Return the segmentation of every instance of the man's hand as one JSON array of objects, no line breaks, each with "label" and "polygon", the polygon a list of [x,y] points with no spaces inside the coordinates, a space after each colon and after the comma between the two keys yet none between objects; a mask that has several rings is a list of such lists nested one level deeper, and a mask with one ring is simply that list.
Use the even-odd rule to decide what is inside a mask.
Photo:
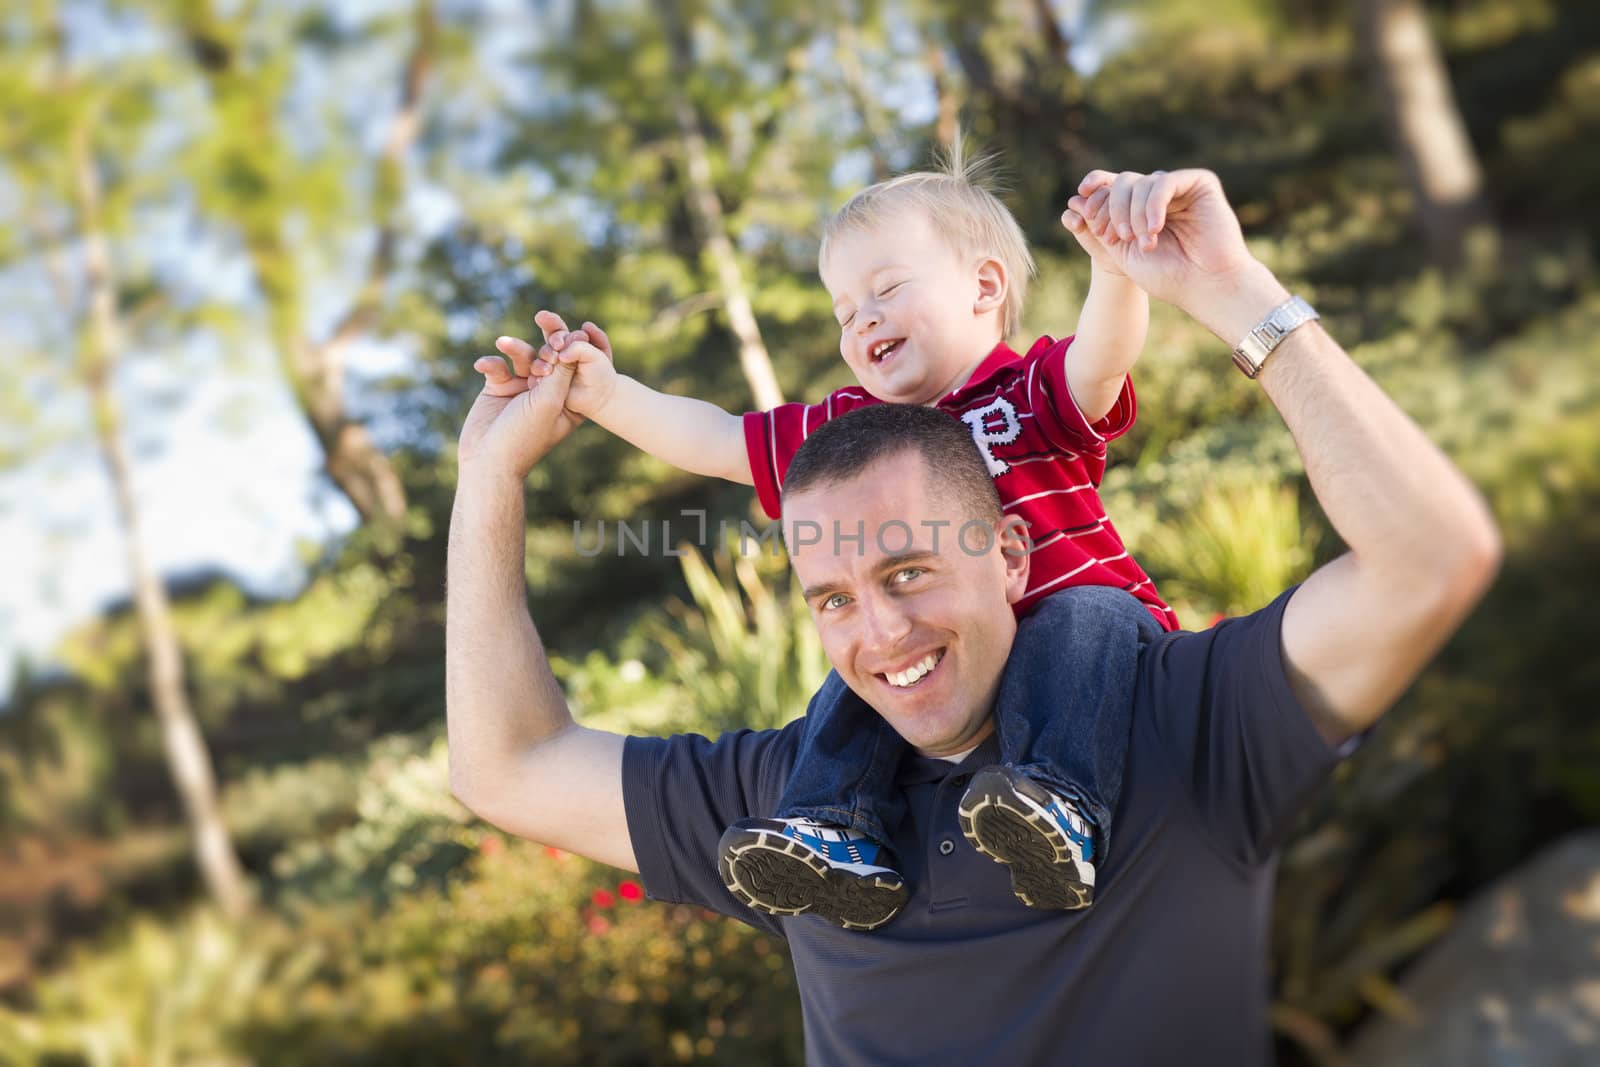
[{"label": "man's hand", "polygon": [[458,465],[463,475],[470,469],[524,479],[533,466],[582,421],[565,407],[573,376],[571,368],[561,367],[555,373],[536,378],[530,377],[532,354],[525,344],[503,337],[496,344],[512,360],[510,371],[499,357],[481,357],[473,367],[485,376],[485,385],[468,413],[458,443]]},{"label": "man's hand", "polygon": [[[1152,173],[1091,171],[1080,184],[1078,194],[1070,199],[1061,221],[1076,236],[1087,230],[1103,247],[1107,260],[1152,296],[1171,302],[1220,332],[1213,309],[1220,303],[1218,292],[1240,288],[1242,278],[1257,271],[1258,264],[1245,245],[1239,224],[1215,174],[1204,169]],[[1222,335],[1230,345],[1238,338]]]}]

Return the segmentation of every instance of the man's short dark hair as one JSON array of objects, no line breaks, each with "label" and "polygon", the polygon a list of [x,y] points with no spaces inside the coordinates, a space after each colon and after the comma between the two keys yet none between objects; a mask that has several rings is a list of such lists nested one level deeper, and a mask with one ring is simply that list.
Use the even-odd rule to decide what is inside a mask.
[{"label": "man's short dark hair", "polygon": [[1003,517],[1001,502],[988,470],[967,426],[940,409],[918,405],[883,403],[860,408],[825,423],[804,441],[789,465],[782,487],[783,497],[853,479],[872,464],[907,451],[916,451],[925,461],[933,493],[951,494],[969,517],[997,524]]}]

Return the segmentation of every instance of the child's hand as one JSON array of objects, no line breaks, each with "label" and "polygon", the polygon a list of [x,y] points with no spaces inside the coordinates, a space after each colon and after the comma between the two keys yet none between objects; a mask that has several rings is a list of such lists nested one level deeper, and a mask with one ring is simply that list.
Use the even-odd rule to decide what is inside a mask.
[{"label": "child's hand", "polygon": [[[1121,277],[1127,276],[1115,255],[1098,234],[1096,227],[1104,228],[1104,219],[1110,216],[1105,208],[1106,192],[1103,188],[1088,199],[1093,203],[1095,196],[1099,198],[1099,212],[1088,220],[1087,225],[1070,207],[1063,215],[1062,220],[1082,249],[1090,256],[1093,269],[1099,273]],[[1076,225],[1068,217],[1079,220]]]},{"label": "child's hand", "polygon": [[544,345],[535,353],[527,342],[511,338],[502,338],[498,346],[503,353],[514,358],[518,354],[531,359],[530,374],[531,378],[542,378],[552,373],[558,363],[571,366],[575,372],[566,400],[566,408],[575,415],[591,418],[604,406],[614,389],[616,378],[609,338],[596,324],[587,321],[578,329],[569,331],[561,317],[548,310],[541,310],[534,318],[544,337]]},{"label": "child's hand", "polygon": [[1076,234],[1085,227],[1101,242],[1118,269],[1153,297],[1173,302],[1205,321],[1204,313],[1183,303],[1201,281],[1208,284],[1234,276],[1254,262],[1241,233],[1236,214],[1227,202],[1215,173],[1200,168],[1155,173],[1090,171],[1062,215],[1062,223]]}]

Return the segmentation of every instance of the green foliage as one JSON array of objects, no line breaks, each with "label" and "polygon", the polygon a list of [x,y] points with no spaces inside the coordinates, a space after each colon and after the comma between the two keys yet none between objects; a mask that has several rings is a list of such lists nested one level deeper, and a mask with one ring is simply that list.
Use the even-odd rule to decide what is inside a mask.
[{"label": "green foliage", "polygon": [[778,941],[689,907],[640,906],[641,886],[579,859],[489,833],[476,833],[471,877],[406,894],[381,913],[365,898],[300,910],[292,921],[271,917],[233,928],[202,910],[171,924],[137,918],[126,933],[84,951],[65,973],[35,984],[31,1010],[0,1009],[0,1059],[21,1064],[229,1063],[478,1064],[800,1063],[800,1022],[790,961]]},{"label": "green foliage", "polygon": [[1192,628],[1205,625],[1202,620],[1215,614],[1240,615],[1261,606],[1309,574],[1317,525],[1302,520],[1295,487],[1261,483],[1206,495],[1182,520],[1157,527],[1140,542],[1140,557],[1157,573],[1172,576],[1161,582],[1164,593]]},{"label": "green foliage", "polygon": [[37,713],[24,718],[0,717],[0,834],[0,842],[15,834],[65,834],[93,826],[104,827],[107,810],[103,802],[115,758],[106,734],[94,720],[94,713],[79,703],[57,698],[42,704]]},{"label": "green foliage", "polygon": [[[830,669],[808,610],[792,584],[785,558],[750,538],[742,550],[735,539],[708,564],[699,550],[683,544],[677,549],[693,607],[674,601],[640,624],[637,635],[655,669],[638,657],[615,663],[593,650],[580,663],[558,658],[552,664],[572,699],[575,713],[588,725],[625,732],[658,733],[689,731],[712,735],[741,727],[774,728],[799,715]],[[781,593],[772,588],[780,581],[790,587]]]},{"label": "green foliage", "polygon": [[261,929],[231,925],[211,911],[201,910],[172,925],[142,916],[109,944],[80,952],[64,975],[33,986],[34,1009],[23,1013],[0,1006],[0,1058],[22,1065],[76,1063],[97,1067],[131,1064],[171,1067],[202,1062],[222,1065],[247,1064],[251,1059],[230,1048],[229,1031],[249,1016],[251,1003],[264,989],[269,965],[287,971],[281,958],[289,947],[278,928],[263,938]]},{"label": "green foliage", "polygon": [[[768,586],[751,555],[724,553],[715,558],[715,571],[691,548],[681,563],[698,612],[671,605],[675,626],[658,624],[649,631],[671,658],[673,676],[687,689],[702,721],[712,733],[747,725],[754,728],[775,728],[799,715],[830,670],[810,614],[791,578],[787,596],[776,595]],[[778,557],[779,573],[787,575],[787,556]]]},{"label": "green foliage", "polygon": [[277,888],[289,901],[346,901],[365,898],[377,908],[421,883],[438,882],[455,869],[469,849],[463,827],[472,817],[452,797],[449,787],[448,756],[443,736],[419,753],[413,740],[397,736],[377,743],[355,795],[355,822],[325,837],[301,837],[290,840],[271,862]]}]

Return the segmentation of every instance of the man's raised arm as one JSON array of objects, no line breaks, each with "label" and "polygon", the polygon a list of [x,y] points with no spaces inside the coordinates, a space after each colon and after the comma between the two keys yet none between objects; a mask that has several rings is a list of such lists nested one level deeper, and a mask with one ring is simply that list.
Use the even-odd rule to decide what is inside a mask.
[{"label": "man's raised arm", "polygon": [[[1462,474],[1315,321],[1291,332],[1267,360],[1257,380],[1291,429],[1317,500],[1350,551],[1316,571],[1293,595],[1284,615],[1282,639],[1291,685],[1325,739],[1336,744],[1370,725],[1391,706],[1484,594],[1497,571],[1501,550],[1497,529],[1481,497]],[[1131,232],[1119,246],[1131,276],[1154,295],[1178,304],[1231,347],[1290,295],[1266,267],[1250,255],[1214,173],[1189,170],[1141,177],[1104,212],[1075,197],[1063,219],[1070,229],[1102,216]]]},{"label": "man's raised arm", "polygon": [[584,728],[574,723],[528,612],[524,574],[524,481],[529,470],[577,424],[563,406],[572,369],[560,368],[546,378],[530,379],[527,365],[507,371],[503,362],[491,356],[477,363],[487,382],[469,414],[461,435],[458,486],[448,545],[446,655],[447,721],[452,793],[474,813],[507,831],[629,870],[637,870],[623,808],[621,736]]}]

